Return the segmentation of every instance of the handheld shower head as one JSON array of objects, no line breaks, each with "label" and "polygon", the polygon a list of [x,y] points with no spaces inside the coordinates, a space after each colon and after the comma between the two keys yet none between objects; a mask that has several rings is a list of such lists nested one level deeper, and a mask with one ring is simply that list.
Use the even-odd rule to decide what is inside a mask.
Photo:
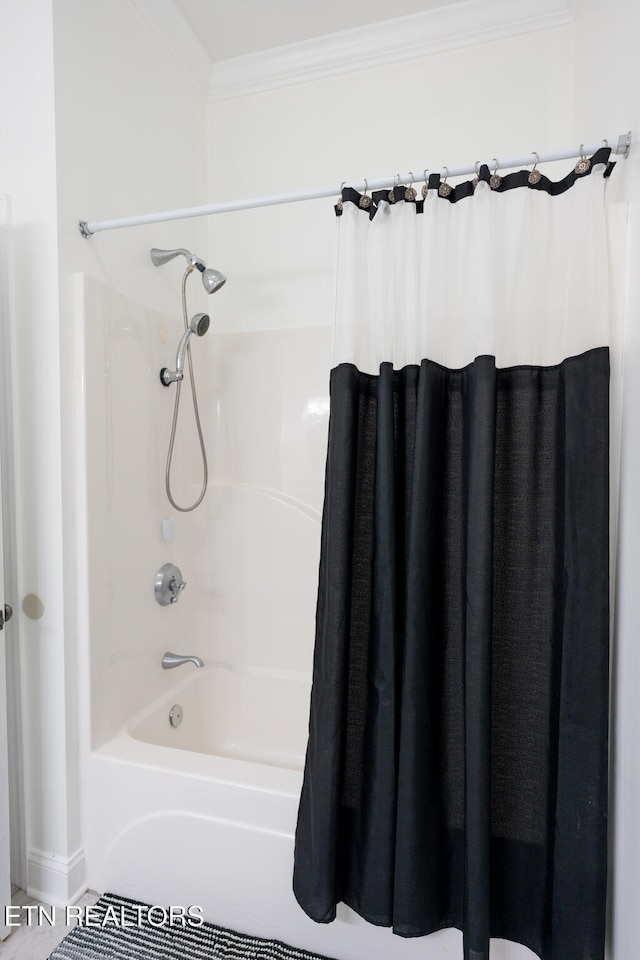
[{"label": "handheld shower head", "polygon": [[208,314],[202,313],[198,313],[193,316],[189,325],[189,330],[194,333],[199,337],[204,336],[208,330],[210,325],[210,318]]},{"label": "handheld shower head", "polygon": [[173,382],[181,381],[184,376],[184,360],[190,337],[194,334],[199,337],[204,336],[208,330],[210,325],[210,318],[208,314],[202,313],[198,313],[193,316],[186,331],[183,335],[178,345],[176,357],[176,371],[170,371],[166,368],[162,368],[160,372],[160,378],[163,385],[168,386]]},{"label": "handheld shower head", "polygon": [[193,316],[188,328],[183,335],[178,346],[176,358],[176,372],[182,376],[184,368],[184,357],[191,335],[194,334],[200,337],[204,336],[209,328],[210,322],[209,314],[199,313]]}]

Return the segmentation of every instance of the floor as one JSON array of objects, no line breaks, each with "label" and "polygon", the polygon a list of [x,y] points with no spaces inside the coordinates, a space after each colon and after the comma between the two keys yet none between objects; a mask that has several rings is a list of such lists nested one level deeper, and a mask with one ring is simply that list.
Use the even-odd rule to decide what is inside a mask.
[{"label": "floor", "polygon": [[[73,923],[69,926],[65,926],[65,909],[55,909],[55,925],[51,926],[40,914],[43,922],[38,923],[38,914],[36,910],[19,909],[14,911],[13,916],[16,921],[20,920],[20,926],[14,928],[9,936],[0,946],[0,954],[3,960],[46,960],[55,947],[73,927]],[[51,908],[33,899],[17,887],[12,887],[12,907],[21,908],[30,906],[45,907],[47,913],[51,914]],[[78,902],[78,906],[94,905],[100,896],[93,892],[87,892]],[[31,916],[31,923],[27,922]]]}]

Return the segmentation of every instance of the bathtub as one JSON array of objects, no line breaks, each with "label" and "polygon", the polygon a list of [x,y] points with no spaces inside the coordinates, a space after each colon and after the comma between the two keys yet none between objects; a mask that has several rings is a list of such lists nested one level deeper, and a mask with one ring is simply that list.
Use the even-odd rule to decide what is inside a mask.
[{"label": "bathtub", "polygon": [[[191,671],[183,683],[145,711],[128,725],[127,731],[131,738],[146,743],[220,757],[229,757],[246,762],[299,771],[303,769],[309,706],[310,684],[308,679],[295,674],[285,675],[255,669],[242,671],[227,665],[217,665],[196,669],[188,665],[177,669]],[[176,697],[183,714],[179,726],[174,727],[168,717]]]},{"label": "bathtub", "polygon": [[[342,905],[334,924],[313,924],[298,906],[292,892],[293,846],[307,732],[328,411],[327,382],[331,359],[330,327],[211,332],[197,348],[203,372],[203,419],[209,418],[211,475],[207,499],[199,511],[177,517],[167,509],[163,475],[174,395],[159,385],[158,371],[175,357],[176,316],[152,311],[92,277],[75,275],[77,437],[83,438],[78,455],[78,491],[87,491],[78,516],[78,576],[87,580],[78,590],[82,712],[82,834],[89,887],[165,906],[201,906],[207,920],[254,935],[274,938],[340,960],[453,960],[462,956],[458,931],[441,932],[426,939],[404,940],[364,922]],[[179,565],[189,586],[179,604],[158,606],[153,589],[156,573],[168,560]],[[207,666],[161,670],[164,651],[201,655]],[[193,435],[176,466],[196,465],[194,492],[199,490],[199,452]],[[181,705],[184,719],[176,729],[168,721],[173,705]],[[495,949],[491,960],[516,959]]]},{"label": "bathtub", "polygon": [[[197,669],[189,665],[176,669],[176,685],[122,727],[114,737],[89,755],[84,802],[101,815],[87,818],[86,856],[91,885],[100,892],[110,891],[156,905],[200,906],[206,920],[250,934],[276,939],[341,960],[387,960],[388,956],[433,960],[461,956],[458,931],[444,931],[424,940],[403,940],[387,929],[370,926],[341,904],[334,924],[316,925],[301,911],[292,893],[293,842],[306,744],[310,683],[306,676],[239,670],[221,664]],[[176,703],[182,707],[183,721],[177,728],[172,727],[168,715]]]}]

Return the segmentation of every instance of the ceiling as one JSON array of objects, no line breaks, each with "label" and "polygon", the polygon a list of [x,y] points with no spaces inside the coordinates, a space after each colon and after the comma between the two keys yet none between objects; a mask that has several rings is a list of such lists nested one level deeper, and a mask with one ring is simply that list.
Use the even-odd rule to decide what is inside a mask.
[{"label": "ceiling", "polygon": [[173,0],[199,38],[212,60],[216,62],[369,24],[454,4],[459,0],[396,0],[391,4],[385,0],[268,0]]}]

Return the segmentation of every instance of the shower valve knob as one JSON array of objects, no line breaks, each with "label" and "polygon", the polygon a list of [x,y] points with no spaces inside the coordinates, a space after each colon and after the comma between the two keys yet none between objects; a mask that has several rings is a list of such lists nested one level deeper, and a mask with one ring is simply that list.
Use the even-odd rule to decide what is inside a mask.
[{"label": "shower valve knob", "polygon": [[173,595],[171,599],[171,603],[176,603],[178,600],[182,591],[184,590],[187,585],[185,581],[178,582],[173,577],[169,583],[169,589],[172,591]]},{"label": "shower valve knob", "polygon": [[187,584],[182,577],[181,571],[174,564],[168,563],[163,565],[157,573],[154,586],[155,598],[160,605],[165,606],[177,603],[180,596]]}]

